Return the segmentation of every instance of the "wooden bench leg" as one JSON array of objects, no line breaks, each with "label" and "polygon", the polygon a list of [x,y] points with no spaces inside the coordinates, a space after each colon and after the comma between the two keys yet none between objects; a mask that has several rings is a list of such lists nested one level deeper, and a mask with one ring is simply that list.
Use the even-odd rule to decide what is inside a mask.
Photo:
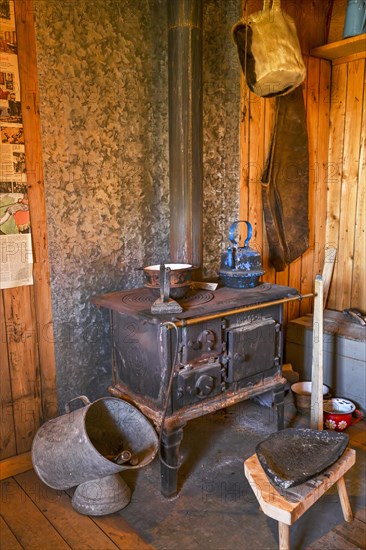
[{"label": "wooden bench leg", "polygon": [[348,522],[352,522],[353,520],[353,516],[352,511],[349,500],[345,483],[344,477],[341,477],[337,482],[337,487],[339,496],[344,517],[345,521]]},{"label": "wooden bench leg", "polygon": [[281,522],[278,522],[279,536],[279,550],[290,550],[290,529],[289,525],[286,524]]}]

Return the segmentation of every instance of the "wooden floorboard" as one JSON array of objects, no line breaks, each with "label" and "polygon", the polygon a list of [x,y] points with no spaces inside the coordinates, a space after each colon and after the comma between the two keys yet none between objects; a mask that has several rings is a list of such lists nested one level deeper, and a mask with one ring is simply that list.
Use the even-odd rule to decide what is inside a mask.
[{"label": "wooden floorboard", "polygon": [[366,548],[366,524],[356,518],[355,518],[352,523],[345,523],[334,528],[334,532],[343,537],[347,543],[351,543],[354,544],[360,548]]},{"label": "wooden floorboard", "polygon": [[350,523],[345,522],[337,526],[320,539],[309,546],[307,550],[350,550],[355,549],[366,550],[366,525],[365,521],[366,517],[366,507],[356,512],[354,520]]},{"label": "wooden floorboard", "polygon": [[[64,491],[57,491],[49,488],[38,478],[33,470],[1,482],[1,500],[0,531],[1,548],[8,550],[27,549],[51,549],[56,550],[66,548],[78,550],[90,549],[106,550],[117,548],[124,550],[153,550],[154,547],[148,544],[137,534],[119,513],[98,517],[89,517],[78,513],[72,508],[70,496]],[[366,507],[357,511],[353,522],[340,524],[313,544],[306,550],[349,550],[366,548]]]},{"label": "wooden floorboard", "polygon": [[30,471],[25,473],[17,475],[15,479],[23,490],[47,519],[54,528],[61,534],[63,538],[71,548],[86,549],[101,549],[108,550],[117,548],[110,538],[98,527],[92,519],[76,512],[72,507],[70,497],[63,491],[57,491],[48,487],[39,479],[34,471]]},{"label": "wooden floorboard", "polygon": [[10,529],[6,523],[2,516],[0,516],[0,538],[1,548],[8,550],[18,550],[22,548],[18,542],[15,536]]},{"label": "wooden floorboard", "polygon": [[59,491],[50,488],[41,481],[33,470],[18,475],[1,482],[1,521],[0,525],[1,547],[7,550],[21,548],[32,550],[37,549],[51,549],[56,550],[66,548],[78,550],[90,549],[95,550],[110,550],[118,548],[124,550],[154,550],[131,527],[125,519],[118,513],[99,517],[91,517],[80,514],[73,509],[70,496],[73,492]]},{"label": "wooden floorboard", "polygon": [[1,482],[0,486],[1,492],[1,515],[21,546],[30,549],[63,549],[70,548],[69,546],[38,508],[20,487],[13,477]]},{"label": "wooden floorboard", "polygon": [[[34,471],[30,470],[0,482],[0,532],[1,550],[18,550],[22,548],[26,550],[50,549],[55,550],[67,548],[78,550],[88,549],[99,550],[106,550],[117,548],[124,550],[154,550],[155,547],[147,543],[126,520],[122,511],[111,515],[90,517],[79,514],[73,508],[71,502],[72,491],[56,491],[46,486],[38,477]],[[354,521],[350,523],[341,523],[310,546],[308,550],[350,550],[357,549],[366,550],[366,507],[356,511]],[[348,429],[352,445],[359,449],[361,458],[361,452],[365,451],[365,423],[361,422]],[[191,547],[196,547],[194,540]],[[179,529],[179,518],[176,528]],[[215,548],[214,540],[211,548]],[[231,548],[229,540],[227,548]],[[242,548],[246,547],[245,540]],[[158,545],[159,540],[155,539]]]},{"label": "wooden floorboard", "polygon": [[366,507],[364,507],[356,512],[355,517],[356,518],[366,524]]}]

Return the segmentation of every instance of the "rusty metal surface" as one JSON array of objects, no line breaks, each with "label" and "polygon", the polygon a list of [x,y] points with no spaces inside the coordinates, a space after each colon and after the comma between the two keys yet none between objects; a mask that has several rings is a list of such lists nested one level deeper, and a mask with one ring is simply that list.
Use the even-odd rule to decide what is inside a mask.
[{"label": "rusty metal surface", "polygon": [[[214,292],[207,291],[191,292],[179,301],[183,308],[183,312],[174,316],[178,319],[186,319],[192,317],[238,308],[242,306],[247,306],[265,303],[284,298],[298,295],[298,291],[294,288],[278,285],[272,285],[267,283],[263,283],[252,289],[234,289],[226,287],[219,288]],[[133,314],[142,314],[151,319],[155,318],[150,312],[151,305],[157,297],[148,289],[144,288],[140,288],[130,291],[122,291],[93,297],[92,302],[97,306],[111,309],[120,313],[127,312]],[[165,319],[161,316],[160,320]]]},{"label": "rusty metal surface", "polygon": [[203,202],[202,157],[203,153],[202,134],[202,0],[169,0],[168,5],[168,75],[169,97],[169,159],[170,205],[171,222],[170,227],[170,252],[172,261],[190,263],[201,268],[203,251],[202,230],[202,206]]},{"label": "rusty metal surface", "polygon": [[[173,414],[166,416],[165,425],[167,429],[172,428],[195,418],[203,416],[219,410],[224,407],[228,407],[257,395],[274,389],[279,386],[286,384],[286,379],[279,374],[276,375],[250,387],[244,388],[237,391],[226,392],[224,396],[220,395],[208,399],[200,403],[183,408]],[[157,428],[159,429],[162,417],[162,411],[157,408],[153,408],[147,404],[147,400],[138,395],[134,395],[129,389],[120,384],[108,387],[108,390],[113,396],[121,398],[133,404],[145,415],[153,421]]]},{"label": "rusty metal surface", "polygon": [[[150,307],[152,296],[148,289],[114,293],[94,299],[96,304],[110,309],[113,338],[113,376],[112,385],[125,395],[130,395],[133,401],[154,410],[167,411],[167,416],[190,407],[204,407],[216,395],[220,398],[222,407],[232,392],[246,392],[249,387],[257,387],[259,393],[264,380],[270,378],[274,380],[280,375],[282,358],[282,303],[272,302],[271,297],[286,296],[292,291],[294,298],[298,297],[294,288],[262,285],[256,289],[237,290],[224,287],[215,292],[204,292],[194,294],[208,299],[198,300],[199,306],[186,307],[184,312],[173,317],[165,315],[160,316],[151,314]],[[263,303],[253,305],[251,311],[241,310],[240,305],[259,300]],[[239,308],[228,310],[232,300]],[[176,325],[166,321],[173,318]],[[172,384],[168,395],[169,380]],[[173,361],[175,370],[172,375]]]}]

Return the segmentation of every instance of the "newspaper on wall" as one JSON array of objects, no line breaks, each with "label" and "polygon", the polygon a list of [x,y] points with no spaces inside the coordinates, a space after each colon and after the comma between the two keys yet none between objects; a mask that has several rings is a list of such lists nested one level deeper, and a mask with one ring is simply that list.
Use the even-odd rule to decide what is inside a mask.
[{"label": "newspaper on wall", "polygon": [[0,287],[4,289],[25,285],[32,284],[33,280],[32,275],[32,245],[30,227],[30,218],[27,189],[26,186],[18,182],[0,182],[0,243],[1,265]]},{"label": "newspaper on wall", "polygon": [[31,231],[27,187],[24,135],[23,131],[19,74],[18,65],[17,46],[13,0],[0,0],[0,134],[1,138],[0,147],[0,283],[1,289],[33,284],[33,268]]}]

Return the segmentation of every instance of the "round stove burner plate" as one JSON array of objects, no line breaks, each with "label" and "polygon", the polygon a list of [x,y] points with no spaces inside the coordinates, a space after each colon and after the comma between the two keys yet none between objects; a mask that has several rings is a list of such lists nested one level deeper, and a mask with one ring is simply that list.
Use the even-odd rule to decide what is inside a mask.
[{"label": "round stove burner plate", "polygon": [[[145,305],[148,309],[160,295],[155,290],[147,289],[137,291],[133,290],[123,296],[121,300],[127,307],[140,309],[140,307]],[[211,301],[214,297],[214,293],[206,290],[190,290],[184,297],[177,300],[184,309],[200,306]]]},{"label": "round stove burner plate", "polygon": [[187,307],[194,307],[199,306],[211,301],[214,297],[214,293],[210,291],[204,290],[190,290],[179,302],[183,308]]},{"label": "round stove burner plate", "polygon": [[249,290],[260,291],[267,291],[271,289],[273,285],[269,283],[260,283],[259,285]]}]

